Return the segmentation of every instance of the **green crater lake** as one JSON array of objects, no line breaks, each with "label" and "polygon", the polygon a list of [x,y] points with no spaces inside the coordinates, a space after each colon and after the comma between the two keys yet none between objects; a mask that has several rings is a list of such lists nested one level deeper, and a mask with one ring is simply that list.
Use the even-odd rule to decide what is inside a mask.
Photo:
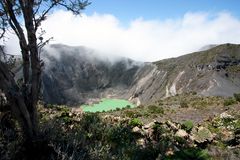
[{"label": "green crater lake", "polygon": [[100,99],[102,100],[98,103],[90,105],[84,105],[80,106],[82,107],[84,112],[101,112],[105,111],[116,110],[118,108],[122,109],[123,108],[124,108],[129,105],[131,109],[132,108],[136,106],[135,105],[126,100],[120,99],[111,99],[103,98],[105,99]]}]

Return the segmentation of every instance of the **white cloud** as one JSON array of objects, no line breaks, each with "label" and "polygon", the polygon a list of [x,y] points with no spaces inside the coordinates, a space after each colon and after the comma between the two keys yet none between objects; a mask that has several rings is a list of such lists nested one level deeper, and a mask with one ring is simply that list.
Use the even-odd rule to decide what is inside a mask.
[{"label": "white cloud", "polygon": [[124,27],[118,19],[112,15],[106,14],[98,14],[96,13],[90,16],[85,15],[79,16],[75,16],[68,12],[60,10],[51,15],[42,25],[47,33],[46,37],[54,37],[54,41],[50,43],[61,43],[76,46],[85,46],[93,49],[103,54],[123,56],[142,61],[154,61],[166,58],[175,57],[184,54],[196,51],[202,47],[209,44],[234,43],[240,43],[240,19],[238,19],[227,12],[222,12],[214,15],[210,13],[203,12],[193,13],[187,13],[182,17],[178,19],[154,20],[145,20],[141,18],[136,19],[129,23],[128,27]]}]

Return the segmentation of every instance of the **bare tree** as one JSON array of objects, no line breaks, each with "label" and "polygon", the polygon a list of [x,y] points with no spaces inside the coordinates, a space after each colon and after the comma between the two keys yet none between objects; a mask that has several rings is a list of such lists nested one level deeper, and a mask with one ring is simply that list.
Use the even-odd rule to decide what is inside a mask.
[{"label": "bare tree", "polygon": [[44,21],[53,8],[58,7],[62,7],[72,12],[77,15],[88,5],[91,3],[87,0],[81,1],[83,0],[0,0],[0,39],[4,38],[5,33],[9,31],[15,33],[18,38],[21,51],[22,58],[23,64],[23,82],[20,87],[14,80],[14,76],[8,68],[3,62],[0,62],[0,88],[5,94],[8,100],[11,104],[11,109],[21,125],[26,136],[27,140],[33,140],[37,137],[39,132],[38,127],[37,104],[39,99],[39,95],[41,80],[41,75],[43,63],[40,58],[40,50],[49,40],[44,41],[42,37],[37,37],[37,31],[38,31],[42,21]]}]

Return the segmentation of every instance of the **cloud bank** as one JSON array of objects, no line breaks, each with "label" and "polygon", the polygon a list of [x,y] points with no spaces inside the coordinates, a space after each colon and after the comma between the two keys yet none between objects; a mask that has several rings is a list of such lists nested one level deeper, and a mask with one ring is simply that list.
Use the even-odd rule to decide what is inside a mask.
[{"label": "cloud bank", "polygon": [[176,19],[154,20],[146,20],[142,18],[135,19],[127,24],[122,24],[115,16],[108,14],[100,14],[96,13],[92,15],[75,16],[66,11],[58,10],[48,17],[48,19],[41,25],[47,32],[46,37],[54,37],[54,41],[50,43],[61,43],[74,46],[84,46],[93,49],[102,54],[123,56],[131,58],[135,60],[144,61],[154,61],[167,58],[179,56],[191,52],[197,51],[205,45],[227,43],[240,43],[240,20],[232,15],[228,12],[223,12],[215,14],[205,12],[187,13],[180,18]]}]

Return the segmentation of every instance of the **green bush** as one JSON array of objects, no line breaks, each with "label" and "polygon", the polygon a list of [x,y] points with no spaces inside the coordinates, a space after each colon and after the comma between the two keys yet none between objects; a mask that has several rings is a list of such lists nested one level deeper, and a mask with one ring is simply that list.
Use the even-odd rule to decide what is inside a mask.
[{"label": "green bush", "polygon": [[236,130],[240,130],[240,120],[236,120],[234,124],[234,129]]},{"label": "green bush", "polygon": [[164,100],[159,100],[158,102],[158,106],[159,104],[160,106],[164,104],[163,101]]},{"label": "green bush", "polygon": [[188,108],[189,107],[187,103],[184,101],[180,101],[180,107],[183,108]]},{"label": "green bush", "polygon": [[70,117],[65,116],[64,118],[63,116],[62,120],[65,122],[63,123],[70,124],[73,122],[73,119]]},{"label": "green bush", "polygon": [[132,107],[129,105],[126,106],[127,110],[128,109]]},{"label": "green bush", "polygon": [[92,113],[87,113],[85,114],[84,114],[80,122],[80,125],[83,130],[87,132],[91,132],[91,130],[97,128],[98,125],[101,125],[102,122],[101,119],[98,114]]},{"label": "green bush", "polygon": [[52,104],[45,104],[44,107],[47,108],[54,108],[56,106]]},{"label": "green bush", "polygon": [[186,148],[188,149],[183,149],[174,153],[175,154],[171,156],[166,158],[166,159],[173,160],[188,160],[192,159],[199,160],[207,160],[211,159],[211,158],[206,150],[204,150],[196,148]]},{"label": "green bush", "polygon": [[146,118],[150,116],[150,113],[145,111],[142,113],[142,114],[145,119],[146,116]]},{"label": "green bush", "polygon": [[[70,112],[70,108],[65,106],[56,106],[56,110],[59,111],[66,112]],[[52,105],[53,108],[55,105]]]},{"label": "green bush", "polygon": [[156,141],[157,140],[158,141],[163,138],[162,134],[166,134],[167,132],[167,131],[162,125],[157,123],[158,124],[154,124],[152,128],[153,129],[153,133]]},{"label": "green bush", "polygon": [[129,123],[129,125],[133,127],[138,126],[142,126],[143,124],[140,119],[136,118],[135,118],[131,119],[131,121]]},{"label": "green bush", "polygon": [[164,114],[164,109],[161,107],[153,105],[150,105],[146,108],[148,108],[148,112],[152,114]]},{"label": "green bush", "polygon": [[231,97],[224,100],[224,106],[228,106],[231,105],[236,104],[236,100],[233,98]]},{"label": "green bush", "polygon": [[134,110],[136,111],[130,110],[125,110],[124,113],[127,117],[132,118],[142,117],[140,116],[144,115],[138,111]]},{"label": "green bush", "polygon": [[128,110],[124,111],[124,112],[127,117],[134,118],[134,113],[135,115],[134,111]]},{"label": "green bush", "polygon": [[181,127],[183,127],[181,128],[187,131],[187,132],[191,132],[192,129],[194,125],[192,121],[191,120],[188,120],[184,121]]},{"label": "green bush", "polygon": [[192,91],[192,95],[197,95],[197,92],[196,91]]},{"label": "green bush", "polygon": [[70,116],[68,111],[63,111],[59,117],[58,118],[64,122],[64,123],[69,124],[73,122],[73,120],[71,116]]},{"label": "green bush", "polygon": [[132,142],[134,138],[132,132],[130,131],[132,130],[124,126],[119,125],[121,126],[114,126],[109,129],[107,135],[107,141],[110,142],[115,145],[127,145]]},{"label": "green bush", "polygon": [[236,100],[236,101],[240,102],[240,93],[234,93],[234,97]]},{"label": "green bush", "polygon": [[187,144],[187,140],[183,137],[176,136],[174,137],[176,142],[179,144],[183,145],[184,143],[186,145]]}]

